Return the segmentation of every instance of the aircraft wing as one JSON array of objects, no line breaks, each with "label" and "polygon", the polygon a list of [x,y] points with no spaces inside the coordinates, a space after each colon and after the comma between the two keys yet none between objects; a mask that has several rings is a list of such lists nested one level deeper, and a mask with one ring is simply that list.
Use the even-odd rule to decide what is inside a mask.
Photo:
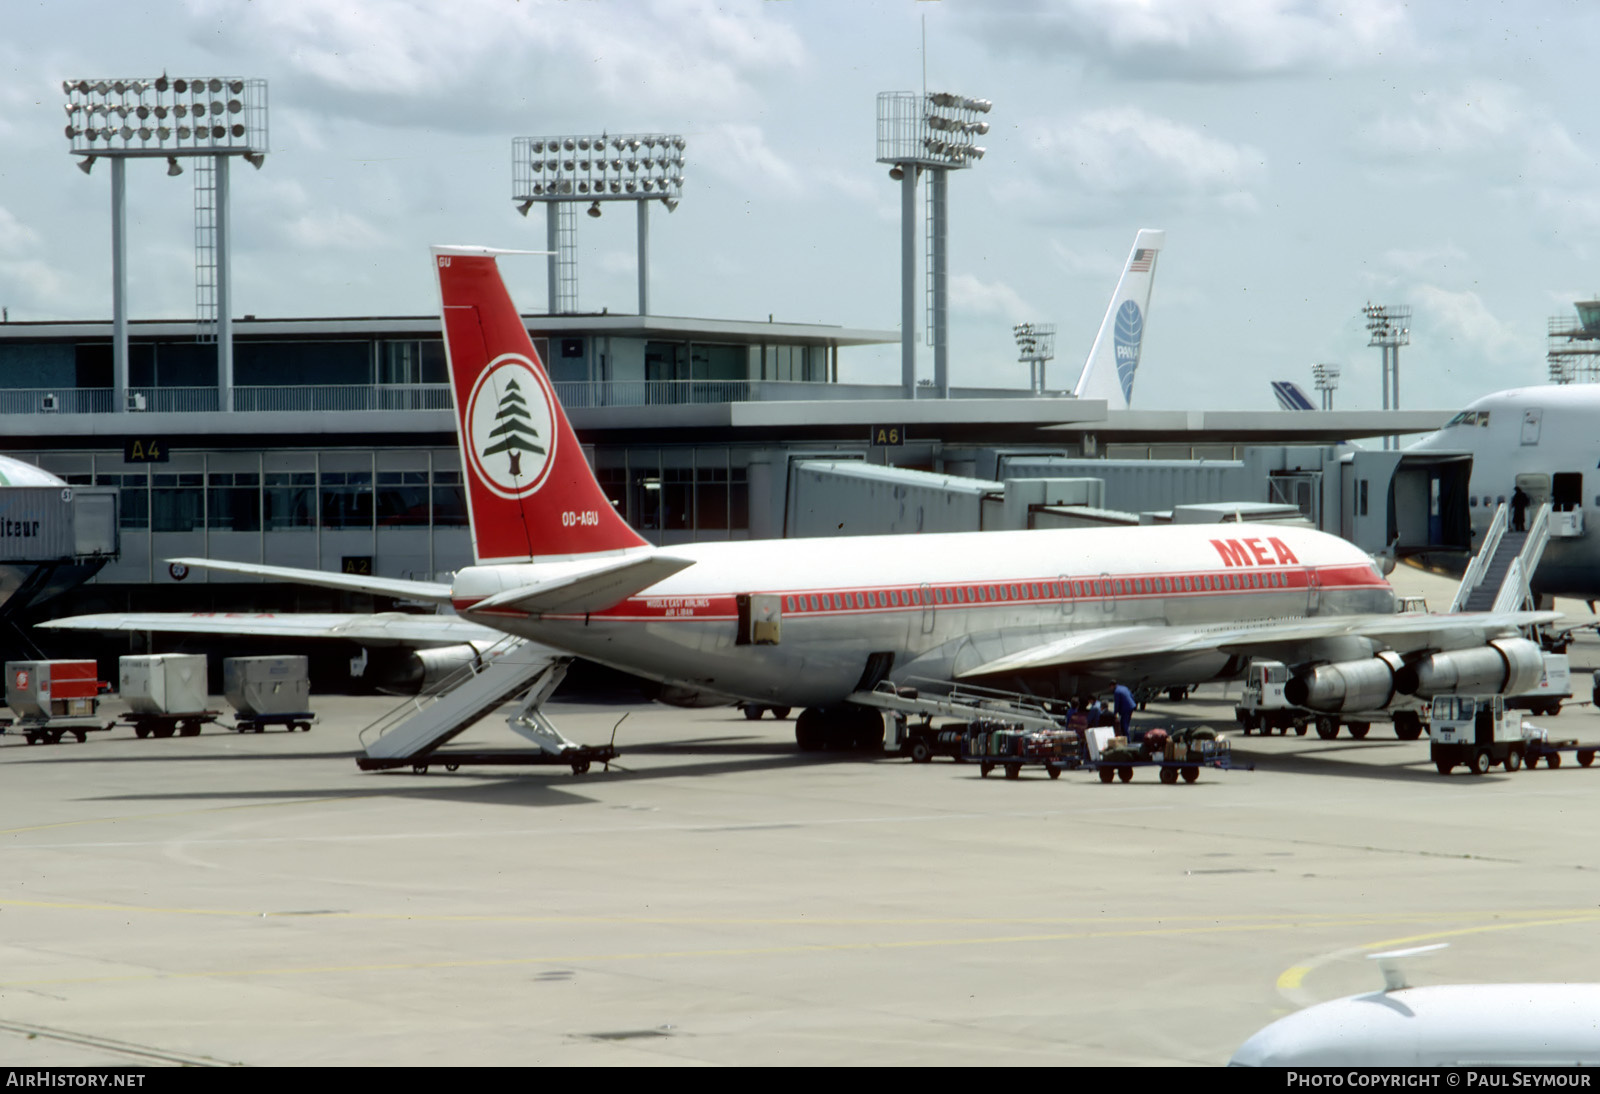
[{"label": "aircraft wing", "polygon": [[168,562],[196,568],[326,587],[348,591],[366,592],[378,595],[428,601],[443,604],[450,603],[451,587],[446,584],[259,564],[198,558],[175,558]]},{"label": "aircraft wing", "polygon": [[1012,653],[960,673],[963,679],[1107,661],[1136,662],[1143,657],[1168,656],[1218,650],[1229,653],[1266,655],[1287,645],[1302,645],[1320,640],[1356,637],[1369,639],[1398,652],[1463,648],[1482,644],[1496,636],[1513,633],[1520,627],[1552,622],[1561,617],[1557,611],[1427,614],[1377,614],[1319,617],[1182,627],[1141,625],[1081,631]]},{"label": "aircraft wing", "polygon": [[167,632],[224,635],[255,635],[301,638],[342,638],[368,645],[433,643],[448,644],[497,641],[506,637],[502,632],[449,615],[424,615],[393,612],[361,614],[315,613],[207,613],[117,612],[70,617],[38,623],[37,627],[64,630]]}]

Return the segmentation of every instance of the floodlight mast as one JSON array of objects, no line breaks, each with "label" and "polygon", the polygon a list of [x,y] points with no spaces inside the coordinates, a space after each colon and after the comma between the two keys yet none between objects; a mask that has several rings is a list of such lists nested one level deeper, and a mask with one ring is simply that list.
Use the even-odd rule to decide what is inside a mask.
[{"label": "floodlight mast", "polygon": [[604,202],[631,201],[636,205],[639,315],[649,314],[648,205],[658,199],[671,211],[677,208],[682,193],[685,138],[676,134],[602,134],[520,137],[513,140],[513,200],[524,217],[540,202],[546,206],[549,311],[552,315],[577,312],[576,203],[588,204],[588,216],[600,218]]},{"label": "floodlight mast", "polygon": [[1314,387],[1320,394],[1322,411],[1333,411],[1333,392],[1337,389],[1341,370],[1340,365],[1319,363],[1312,365]]},{"label": "floodlight mast", "polygon": [[916,398],[917,386],[915,355],[916,211],[916,180],[923,170],[929,171],[927,285],[929,342],[934,346],[934,390],[937,397],[949,398],[947,288],[947,172],[972,166],[987,150],[975,144],[975,138],[988,132],[989,123],[980,119],[993,108],[988,100],[968,98],[946,92],[882,92],[877,99],[877,162],[891,165],[889,175],[902,186],[902,384],[904,398]]},{"label": "floodlight mast", "polygon": [[1054,355],[1055,325],[1050,324],[1021,323],[1012,327],[1019,353],[1019,361],[1030,364],[1030,392],[1041,395],[1046,389],[1045,366]]},{"label": "floodlight mast", "polygon": [[[1413,310],[1408,306],[1394,306],[1376,305],[1369,302],[1363,309],[1370,335],[1369,346],[1379,346],[1383,354],[1382,379],[1384,411],[1392,408],[1398,410],[1400,406],[1399,367],[1399,347],[1410,342],[1409,324]],[[1385,437],[1384,449],[1398,449],[1398,436]]]},{"label": "floodlight mast", "polygon": [[210,159],[215,186],[205,189],[196,171],[197,325],[202,331],[209,317],[218,347],[218,393],[220,410],[233,410],[233,366],[230,286],[231,254],[228,193],[228,158],[238,155],[259,169],[268,150],[266,80],[232,77],[169,77],[164,73],[158,77],[66,80],[62,83],[71,153],[85,157],[78,166],[88,174],[99,157],[112,160],[113,412],[129,409],[128,368],[126,226],[126,161],[138,158],[166,159],[168,176],[182,174],[177,157]]}]

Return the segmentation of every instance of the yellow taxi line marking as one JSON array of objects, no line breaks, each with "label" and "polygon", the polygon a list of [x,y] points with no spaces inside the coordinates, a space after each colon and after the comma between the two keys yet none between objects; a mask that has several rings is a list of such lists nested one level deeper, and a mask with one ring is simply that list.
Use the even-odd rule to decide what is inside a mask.
[{"label": "yellow taxi line marking", "polygon": [[1376,941],[1331,952],[1303,964],[1292,966],[1281,973],[1276,982],[1277,989],[1284,992],[1294,992],[1302,987],[1305,977],[1317,968],[1341,957],[1359,953],[1378,952],[1399,946],[1468,935],[1530,928],[1590,923],[1600,920],[1600,911],[1574,912],[1550,918],[1527,919],[1438,930]]},{"label": "yellow taxi line marking", "polygon": [[[1276,916],[1272,921],[1200,926],[1078,931],[931,939],[904,939],[687,950],[627,951],[615,953],[557,954],[509,958],[462,959],[420,962],[396,962],[188,971],[154,970],[137,974],[3,981],[0,987],[15,988],[159,980],[216,979],[464,968],[506,968],[536,965],[566,965],[650,960],[705,959],[849,952],[930,949],[1112,939],[1198,936],[1250,932],[1293,930],[1306,924],[1287,922]],[[1537,921],[1461,928],[1455,931],[1432,932],[1374,944],[1380,946],[1450,934],[1592,921],[1600,916],[1598,912]],[[1369,916],[1348,922],[1371,923]]]}]

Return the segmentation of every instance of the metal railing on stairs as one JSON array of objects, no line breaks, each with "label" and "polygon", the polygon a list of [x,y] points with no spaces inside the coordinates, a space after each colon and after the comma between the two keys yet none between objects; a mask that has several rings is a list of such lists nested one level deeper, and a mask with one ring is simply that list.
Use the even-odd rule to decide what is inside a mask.
[{"label": "metal railing on stairs", "polygon": [[1500,503],[1476,555],[1472,558],[1460,583],[1449,611],[1453,613],[1464,611],[1469,598],[1482,582],[1489,566],[1509,525],[1509,511],[1506,503]]},{"label": "metal railing on stairs", "polygon": [[[523,639],[507,635],[483,651],[471,663],[447,677],[433,693],[411,697],[361,730],[357,737],[368,755],[391,758],[425,754],[472,724],[507,699],[529,688],[538,676],[552,664],[552,659],[543,653],[519,661],[518,650],[539,648]],[[477,682],[490,672],[505,673],[496,686],[484,689],[481,694],[467,694]],[[410,731],[396,733],[411,724]]]},{"label": "metal railing on stairs", "polygon": [[1550,538],[1551,503],[1541,505],[1529,527],[1521,552],[1512,562],[1503,580],[1492,609],[1496,612],[1514,612],[1533,605],[1532,578]]}]

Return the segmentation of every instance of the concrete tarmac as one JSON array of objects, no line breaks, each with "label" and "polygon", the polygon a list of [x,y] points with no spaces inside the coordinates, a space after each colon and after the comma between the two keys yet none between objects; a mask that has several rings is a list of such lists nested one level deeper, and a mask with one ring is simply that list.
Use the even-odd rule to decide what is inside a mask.
[{"label": "concrete tarmac", "polygon": [[[1590,836],[1600,823],[1600,767],[1439,777],[1422,742],[1397,742],[1383,724],[1366,740],[1233,736],[1237,755],[1257,768],[1166,787],[1144,770],[1133,782],[1102,785],[1091,773],[983,779],[974,765],[797,754],[790,722],[746,721],[736,710],[557,702],[550,711],[569,738],[601,744],[619,719],[620,766],[579,777],[562,767],[358,772],[356,733],[395,701],[320,697],[312,732],[240,735],[212,725],[198,738],[136,740],[127,728],[49,747],[0,736],[0,1063],[13,1065],[246,1064],[420,1065],[633,1064],[1222,1064],[1255,1029],[1302,1006],[1380,985],[1369,951],[1447,940],[1451,948],[1414,963],[1414,983],[1600,979],[1600,861]],[[1210,686],[1186,704],[1151,706],[1145,724],[1231,723],[1231,698]],[[1600,720],[1585,701],[1542,723],[1564,736],[1600,741]],[[503,721],[491,716],[451,747],[517,747]],[[1600,644],[1575,647],[1575,666],[1600,665]]]}]

